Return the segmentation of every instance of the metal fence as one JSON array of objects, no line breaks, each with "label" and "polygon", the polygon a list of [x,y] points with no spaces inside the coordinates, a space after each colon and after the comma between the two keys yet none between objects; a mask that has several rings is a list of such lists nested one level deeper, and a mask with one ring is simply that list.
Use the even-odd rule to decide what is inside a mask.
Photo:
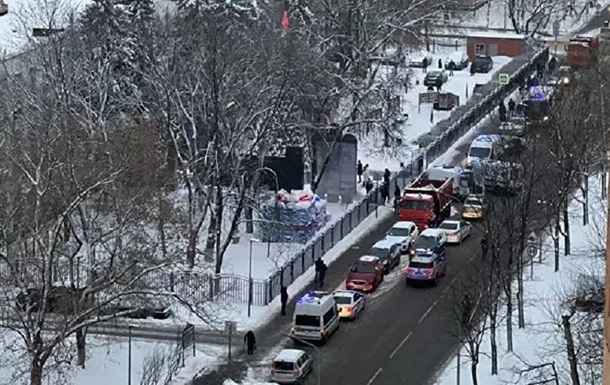
[{"label": "metal fence", "polygon": [[[548,60],[549,50],[547,48],[530,58],[522,58],[522,64],[512,71],[510,85],[499,86],[494,82],[484,91],[486,95],[480,99],[466,104],[444,121],[438,123],[433,130],[434,138],[405,168],[391,177],[391,184],[398,184],[403,187],[423,171],[424,167],[429,164],[446,151],[475,125],[496,108],[498,104],[516,90],[539,65],[545,65]],[[252,280],[252,304],[256,306],[268,305],[279,294],[282,286],[288,286],[312,266],[317,258],[321,257],[347,235],[378,207],[379,197],[379,188],[375,187],[372,191],[323,232],[319,234],[280,269],[267,280]],[[186,273],[162,273],[158,278],[174,291],[188,295],[195,299],[220,300],[232,303],[248,304],[250,294],[248,278],[234,275],[213,275]],[[511,66],[506,66],[503,70],[509,70]]]}]

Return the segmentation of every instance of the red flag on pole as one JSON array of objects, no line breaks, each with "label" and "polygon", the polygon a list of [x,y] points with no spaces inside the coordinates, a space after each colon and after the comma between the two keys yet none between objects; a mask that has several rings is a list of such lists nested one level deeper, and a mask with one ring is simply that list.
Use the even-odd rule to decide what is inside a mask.
[{"label": "red flag on pole", "polygon": [[288,29],[289,25],[289,19],[288,12],[284,10],[281,22],[282,28],[282,29],[284,32]]}]

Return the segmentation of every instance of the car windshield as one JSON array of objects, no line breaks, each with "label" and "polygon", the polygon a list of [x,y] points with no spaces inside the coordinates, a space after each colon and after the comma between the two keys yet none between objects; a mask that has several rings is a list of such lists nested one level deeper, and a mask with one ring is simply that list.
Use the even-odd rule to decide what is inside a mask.
[{"label": "car windshield", "polygon": [[421,234],[415,243],[415,248],[429,249],[433,248],[437,246],[436,238],[431,236],[422,235]]},{"label": "car windshield", "polygon": [[491,152],[491,148],[472,147],[469,152],[469,156],[471,157],[480,158],[488,158]]},{"label": "car windshield", "polygon": [[364,274],[371,274],[375,272],[375,268],[373,264],[369,263],[358,263],[354,265],[353,265],[351,269],[351,272],[355,273]]},{"label": "car windshield", "polygon": [[487,57],[476,57],[473,63],[473,64],[478,65],[487,65],[491,60],[491,58]]},{"label": "car windshield", "polygon": [[407,237],[411,234],[410,233],[409,229],[405,228],[391,228],[389,232],[388,233],[389,236],[400,237]]},{"label": "car windshield", "polygon": [[352,302],[350,297],[342,296],[335,296],[334,298],[336,303],[339,305],[348,305]]},{"label": "car windshield", "polygon": [[458,228],[458,224],[456,223],[450,223],[444,222],[438,227],[441,229],[453,230],[457,230]]},{"label": "car windshield", "polygon": [[295,318],[295,325],[298,326],[319,327],[320,327],[320,317],[318,316],[306,315],[296,315]]},{"label": "car windshield", "polygon": [[428,210],[430,205],[429,202],[423,201],[408,200],[404,200],[400,202],[400,208],[408,210],[414,210],[423,211]]},{"label": "car windshield", "polygon": [[426,269],[430,269],[434,267],[434,264],[431,262],[418,262],[414,261],[409,264],[410,269],[411,268]]},{"label": "car windshield", "polygon": [[439,71],[432,71],[428,73],[428,76],[431,77],[439,77],[441,76],[441,72]]},{"label": "car windshield", "polygon": [[294,364],[293,362],[279,361],[275,361],[273,365],[275,370],[280,371],[293,371],[294,369]]},{"label": "car windshield", "polygon": [[369,255],[377,257],[381,259],[383,259],[387,258],[390,252],[390,250],[386,248],[372,247],[368,253],[368,255]]},{"label": "car windshield", "polygon": [[464,203],[465,206],[476,207],[482,207],[482,205],[480,201],[478,200],[470,199],[466,199],[466,200]]}]

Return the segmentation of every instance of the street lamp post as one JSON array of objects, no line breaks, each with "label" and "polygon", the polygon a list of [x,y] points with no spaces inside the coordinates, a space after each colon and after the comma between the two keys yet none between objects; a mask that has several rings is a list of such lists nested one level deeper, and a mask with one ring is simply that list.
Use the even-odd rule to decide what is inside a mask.
[{"label": "street lamp post", "polygon": [[248,291],[248,304],[247,313],[248,317],[251,317],[251,309],[253,301],[253,289],[252,266],[252,255],[253,243],[261,241],[255,238],[251,238],[249,241],[249,255],[248,286],[249,284]]},{"label": "street lamp post", "polygon": [[128,327],[128,385],[131,385],[131,379],[132,353],[132,329],[138,327],[138,325],[133,324],[129,324]]},{"label": "street lamp post", "polygon": [[317,368],[316,373],[317,371],[317,385],[321,385],[321,356],[320,351],[317,346],[311,343],[294,336],[290,335],[288,335],[288,337],[297,341],[314,349],[315,349],[316,354]]}]

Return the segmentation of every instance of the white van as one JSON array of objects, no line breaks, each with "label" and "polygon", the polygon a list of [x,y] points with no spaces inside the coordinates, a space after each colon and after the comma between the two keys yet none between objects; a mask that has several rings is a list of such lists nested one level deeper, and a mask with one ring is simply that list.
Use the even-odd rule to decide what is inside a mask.
[{"label": "white van", "polygon": [[314,341],[318,341],[326,343],[331,334],[338,330],[339,326],[339,317],[337,311],[337,306],[333,294],[320,291],[310,291],[297,301],[295,309],[291,334],[295,341],[301,340]]},{"label": "white van", "polygon": [[470,147],[466,163],[466,167],[472,167],[487,161],[497,159],[500,152],[501,152],[501,148],[500,144],[501,136],[496,134],[492,134],[490,135],[480,135],[475,138]]}]

